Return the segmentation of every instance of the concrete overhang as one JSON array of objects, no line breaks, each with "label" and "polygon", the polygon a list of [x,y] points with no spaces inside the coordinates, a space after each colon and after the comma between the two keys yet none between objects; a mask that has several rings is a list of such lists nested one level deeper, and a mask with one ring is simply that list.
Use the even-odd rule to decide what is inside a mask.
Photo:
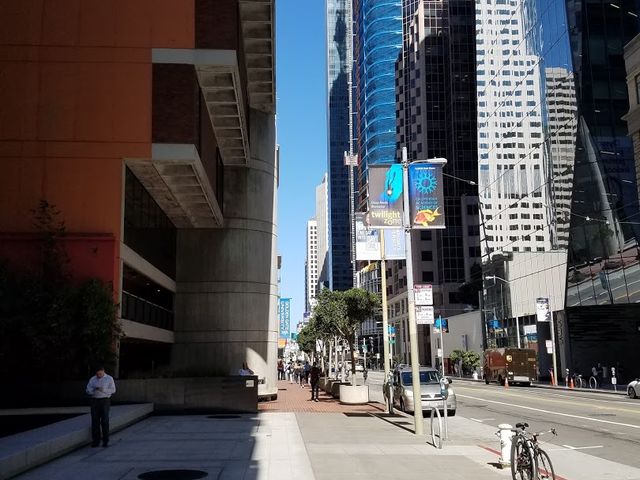
[{"label": "concrete overhang", "polygon": [[247,75],[247,84],[249,103],[251,107],[272,114],[275,110],[275,66],[274,4],[273,0],[239,0],[239,7],[244,52],[244,58]]},{"label": "concrete overhang", "polygon": [[223,226],[223,218],[221,210],[195,145],[189,144],[152,144],[152,159],[127,159],[126,163],[145,188],[171,220],[177,228],[214,228]]},{"label": "concrete overhang", "polygon": [[190,49],[153,49],[152,56],[153,63],[180,64],[189,64],[194,66],[202,94],[207,106],[208,113],[224,165],[245,166],[249,157],[248,131],[245,115],[245,109],[237,55],[236,50]]}]

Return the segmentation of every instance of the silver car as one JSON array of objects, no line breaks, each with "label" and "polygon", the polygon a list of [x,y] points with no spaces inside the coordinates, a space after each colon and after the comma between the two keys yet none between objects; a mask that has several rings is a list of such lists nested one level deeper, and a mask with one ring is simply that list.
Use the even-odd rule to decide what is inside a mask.
[{"label": "silver car", "polygon": [[627,392],[629,397],[633,399],[640,397],[640,379],[636,378],[636,379],[629,383],[627,387]]},{"label": "silver car", "polygon": [[[442,398],[440,383],[441,375],[436,369],[428,367],[419,367],[420,379],[421,403],[423,411],[436,407],[443,413],[444,408],[444,402]],[[409,412],[413,412],[415,407],[413,392],[411,367],[397,368],[394,372],[394,405],[398,406],[402,411]],[[454,416],[456,412],[457,406],[456,396],[450,384],[448,387],[448,397],[446,401],[447,413],[450,416]]]}]

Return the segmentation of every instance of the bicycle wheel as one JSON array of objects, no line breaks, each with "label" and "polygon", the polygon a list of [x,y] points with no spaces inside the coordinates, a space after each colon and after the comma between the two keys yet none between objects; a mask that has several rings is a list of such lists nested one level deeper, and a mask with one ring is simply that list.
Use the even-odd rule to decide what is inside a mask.
[{"label": "bicycle wheel", "polygon": [[435,448],[442,449],[442,421],[441,416],[437,408],[431,408],[431,430],[432,442]]},{"label": "bicycle wheel", "polygon": [[597,379],[593,376],[589,378],[589,387],[593,389],[597,389],[598,385]]},{"label": "bicycle wheel", "polygon": [[535,458],[530,447],[525,440],[520,437],[515,437],[511,447],[511,471],[513,480],[536,480],[536,471],[537,471]]},{"label": "bicycle wheel", "polygon": [[539,480],[555,480],[555,475],[551,461],[547,453],[541,449],[537,450],[536,458],[538,477]]}]

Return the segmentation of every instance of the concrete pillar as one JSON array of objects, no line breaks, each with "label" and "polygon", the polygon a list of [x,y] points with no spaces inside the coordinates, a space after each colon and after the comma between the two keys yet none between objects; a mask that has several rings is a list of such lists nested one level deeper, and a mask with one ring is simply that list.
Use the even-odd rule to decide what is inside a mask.
[{"label": "concrete pillar", "polygon": [[247,167],[226,167],[224,173],[223,229],[197,229],[179,230],[178,237],[177,282],[175,336],[172,358],[173,368],[177,370],[209,370],[218,374],[237,374],[244,361],[265,383],[259,386],[259,395],[277,395],[276,370],[278,326],[277,317],[277,262],[276,229],[277,169],[275,147],[275,115],[250,110],[250,161]]}]

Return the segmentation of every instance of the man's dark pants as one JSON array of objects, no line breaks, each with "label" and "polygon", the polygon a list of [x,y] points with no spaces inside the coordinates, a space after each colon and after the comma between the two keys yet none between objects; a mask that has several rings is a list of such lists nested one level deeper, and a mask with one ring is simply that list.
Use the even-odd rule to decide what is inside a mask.
[{"label": "man's dark pants", "polygon": [[110,398],[91,398],[91,421],[93,445],[99,445],[101,438],[101,430],[102,432],[102,441],[103,445],[107,445],[109,441],[109,422]]},{"label": "man's dark pants", "polygon": [[318,399],[319,391],[319,381],[317,381],[311,383],[312,399]]}]

